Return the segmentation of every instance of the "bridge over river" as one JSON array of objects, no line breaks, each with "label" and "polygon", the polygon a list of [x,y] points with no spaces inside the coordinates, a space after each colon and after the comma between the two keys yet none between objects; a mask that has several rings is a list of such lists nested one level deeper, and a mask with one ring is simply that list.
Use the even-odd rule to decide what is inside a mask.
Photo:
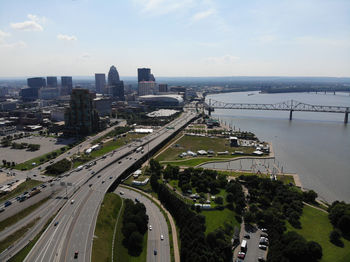
[{"label": "bridge over river", "polygon": [[205,107],[209,110],[209,116],[214,109],[228,109],[251,110],[263,110],[286,111],[290,111],[289,119],[292,120],[293,111],[312,112],[342,113],[345,114],[344,123],[348,123],[348,115],[350,111],[350,107],[336,106],[314,105],[301,102],[293,100],[272,104],[243,103],[230,103],[222,102],[211,99],[209,99],[209,104]]}]

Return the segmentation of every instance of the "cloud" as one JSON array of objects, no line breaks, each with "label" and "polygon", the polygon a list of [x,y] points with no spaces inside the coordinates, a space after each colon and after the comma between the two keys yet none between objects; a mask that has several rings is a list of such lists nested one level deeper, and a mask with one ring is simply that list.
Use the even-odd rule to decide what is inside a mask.
[{"label": "cloud", "polygon": [[12,43],[2,42],[0,40],[0,48],[23,48],[27,47],[27,45],[24,41],[20,41]]},{"label": "cloud", "polygon": [[62,34],[58,34],[57,37],[59,40],[68,41],[76,41],[78,40],[76,36],[72,35],[71,36]]},{"label": "cloud", "polygon": [[193,15],[192,18],[193,21],[198,21],[206,18],[212,15],[217,11],[213,9],[209,9],[209,10],[201,12],[199,12]]},{"label": "cloud", "polygon": [[256,41],[263,44],[266,44],[274,42],[278,39],[277,38],[275,35],[270,35],[270,34],[268,35],[262,35],[256,38]]},{"label": "cloud", "polygon": [[1,29],[0,32],[0,41],[6,37],[8,37],[12,34],[2,31]]},{"label": "cloud", "polygon": [[218,64],[231,64],[237,62],[240,58],[236,56],[228,55],[223,55],[225,56],[209,57],[208,57],[203,60],[207,63]]},{"label": "cloud", "polygon": [[43,31],[43,28],[41,24],[38,23],[44,23],[46,20],[46,18],[40,18],[35,15],[29,14],[26,16],[30,19],[28,20],[23,22],[15,23],[11,23],[11,26],[13,29],[27,31]]},{"label": "cloud", "polygon": [[193,0],[179,0],[175,1],[171,0],[134,0],[136,4],[141,6],[141,12],[146,13],[158,15],[162,15],[174,12],[181,10],[187,9],[191,7],[195,1]]}]

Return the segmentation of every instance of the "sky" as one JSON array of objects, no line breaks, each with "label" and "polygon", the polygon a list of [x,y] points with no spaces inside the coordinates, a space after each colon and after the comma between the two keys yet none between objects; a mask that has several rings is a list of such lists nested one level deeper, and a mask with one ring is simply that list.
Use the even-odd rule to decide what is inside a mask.
[{"label": "sky", "polygon": [[6,0],[0,0],[0,77],[22,76],[26,77],[54,75],[92,76],[96,73],[107,73],[111,64],[116,66],[120,76],[136,76],[138,67],[150,67],[154,76],[317,76],[350,77],[350,0],[177,0]]}]

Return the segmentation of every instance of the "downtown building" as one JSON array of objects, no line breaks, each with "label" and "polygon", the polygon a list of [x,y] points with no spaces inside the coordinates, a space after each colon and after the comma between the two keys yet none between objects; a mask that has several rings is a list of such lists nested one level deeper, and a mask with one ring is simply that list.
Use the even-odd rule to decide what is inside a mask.
[{"label": "downtown building", "polygon": [[96,93],[104,93],[106,84],[106,77],[104,73],[96,73],[95,76],[95,89]]},{"label": "downtown building", "polygon": [[72,91],[69,108],[66,109],[64,117],[65,121],[65,132],[67,135],[78,136],[83,136],[100,130],[99,123],[99,116],[94,104],[93,99],[94,97],[92,93],[90,93],[88,89],[74,88]]},{"label": "downtown building", "polygon": [[73,88],[73,84],[72,77],[70,76],[61,76],[61,89],[60,94],[63,96],[72,94],[71,93]]},{"label": "downtown building", "polygon": [[55,76],[47,76],[46,80],[47,84],[47,87],[56,87],[58,86],[57,77]]},{"label": "downtown building", "polygon": [[120,81],[119,74],[115,66],[111,66],[108,75],[108,79],[109,95],[116,100],[120,101],[124,101],[125,100],[124,91],[124,82],[122,81]]},{"label": "downtown building", "polygon": [[156,82],[155,84],[155,79],[153,74],[151,74],[151,69],[149,68],[138,68],[138,95],[141,96],[148,95],[152,95],[158,92]]}]

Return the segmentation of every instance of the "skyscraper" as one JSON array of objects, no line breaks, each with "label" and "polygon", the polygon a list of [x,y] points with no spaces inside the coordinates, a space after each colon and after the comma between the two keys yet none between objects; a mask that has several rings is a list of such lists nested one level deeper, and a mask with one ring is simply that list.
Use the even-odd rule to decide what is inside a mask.
[{"label": "skyscraper", "polygon": [[159,89],[159,92],[168,92],[168,85],[166,84],[160,84],[158,85]]},{"label": "skyscraper", "polygon": [[74,88],[71,95],[70,104],[65,113],[65,121],[66,133],[73,135],[86,135],[92,132],[98,131],[99,127],[99,116],[96,110],[95,105],[93,102],[93,96],[88,89]]},{"label": "skyscraper", "polygon": [[142,81],[138,83],[138,94],[139,96],[150,95],[155,94],[156,88],[156,83],[153,81]]},{"label": "skyscraper", "polygon": [[72,81],[72,77],[70,76],[61,76],[61,95],[70,95],[72,91],[73,85]]},{"label": "skyscraper", "polygon": [[46,82],[45,78],[41,77],[35,77],[33,78],[28,78],[27,81],[27,85],[32,88],[39,88],[44,87],[46,86]]},{"label": "skyscraper", "polygon": [[115,66],[112,65],[110,68],[108,75],[108,85],[112,86],[112,85],[116,84],[120,81],[118,72]]},{"label": "skyscraper", "polygon": [[[151,69],[147,68],[138,68],[138,82],[145,81],[155,81],[151,79]],[[153,78],[154,80],[154,77]]]},{"label": "skyscraper", "polygon": [[47,76],[47,86],[50,87],[57,87],[57,77],[53,76]]},{"label": "skyscraper", "polygon": [[105,74],[101,73],[96,73],[95,76],[95,89],[97,93],[103,93],[106,83],[106,79]]},{"label": "skyscraper", "polygon": [[124,85],[123,81],[118,81],[118,82],[110,86],[110,90],[112,97],[118,100],[123,101],[125,100],[124,93]]}]

